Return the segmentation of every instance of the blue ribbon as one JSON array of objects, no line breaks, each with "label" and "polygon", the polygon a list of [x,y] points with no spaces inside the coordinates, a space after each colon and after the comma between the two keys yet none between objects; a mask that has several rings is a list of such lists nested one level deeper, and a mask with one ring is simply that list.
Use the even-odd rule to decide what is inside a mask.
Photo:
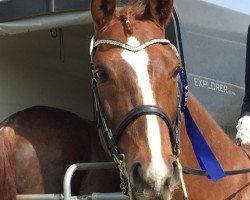
[{"label": "blue ribbon", "polygon": [[200,166],[202,170],[206,170],[208,174],[208,178],[214,180],[212,181],[217,181],[224,177],[225,175],[224,171],[223,170],[215,156],[209,146],[200,132],[191,115],[188,109],[187,105],[188,87],[186,74],[184,70],[185,69],[181,69],[179,73],[181,78],[182,84],[183,93],[182,102],[182,112],[184,113],[185,119],[186,129],[197,159]]},{"label": "blue ribbon", "polygon": [[193,147],[195,155],[202,170],[206,170],[209,174],[208,178],[210,178],[214,181],[218,181],[219,180],[225,176],[225,174],[219,163],[209,146],[200,132],[193,119],[187,107],[184,112],[185,118],[185,122],[188,135]]}]

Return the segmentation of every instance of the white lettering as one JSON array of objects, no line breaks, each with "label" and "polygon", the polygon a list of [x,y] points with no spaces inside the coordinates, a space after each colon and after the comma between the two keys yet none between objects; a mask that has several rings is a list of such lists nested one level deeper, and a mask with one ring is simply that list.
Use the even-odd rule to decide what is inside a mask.
[{"label": "white lettering", "polygon": [[229,90],[227,85],[226,85],[222,83],[213,81],[206,79],[194,77],[194,84],[196,87],[207,88],[205,89],[216,91],[221,93],[225,93],[231,95],[235,95],[235,93]]}]

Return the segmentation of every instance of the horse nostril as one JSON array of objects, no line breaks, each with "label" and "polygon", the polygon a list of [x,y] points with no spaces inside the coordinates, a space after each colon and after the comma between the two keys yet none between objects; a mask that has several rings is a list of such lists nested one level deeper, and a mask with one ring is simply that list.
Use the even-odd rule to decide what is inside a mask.
[{"label": "horse nostril", "polygon": [[170,177],[166,179],[165,182],[165,186],[169,187],[171,182],[171,178]]},{"label": "horse nostril", "polygon": [[139,184],[141,180],[141,176],[139,170],[141,170],[141,164],[138,162],[134,164],[132,168],[132,176],[133,184],[135,185],[139,185]]},{"label": "horse nostril", "polygon": [[172,162],[172,165],[170,165],[171,172],[170,177],[167,177],[164,183],[164,185],[168,187],[172,185],[170,184],[174,181],[177,181],[179,179],[178,166],[176,161],[174,159]]},{"label": "horse nostril", "polygon": [[[171,181],[174,182],[179,182],[180,178],[179,174],[180,176],[178,164],[176,160],[177,159],[173,160],[172,164],[173,168],[172,178]],[[171,182],[170,183],[171,185]]]},{"label": "horse nostril", "polygon": [[143,189],[147,188],[149,189],[152,188],[148,185],[143,176],[142,166],[141,163],[137,162],[132,166],[132,180],[134,187],[141,188],[139,189],[145,188]]}]

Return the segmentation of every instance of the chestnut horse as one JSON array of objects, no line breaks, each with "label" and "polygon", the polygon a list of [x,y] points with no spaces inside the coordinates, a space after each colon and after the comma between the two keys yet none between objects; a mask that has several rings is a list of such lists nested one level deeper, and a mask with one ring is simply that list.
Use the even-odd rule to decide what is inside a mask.
[{"label": "chestnut horse", "polygon": [[[71,164],[79,162],[89,162],[90,155],[89,151],[90,147],[90,136],[95,130],[95,126],[90,121],[84,120],[72,113],[63,110],[41,106],[36,106],[16,113],[5,120],[0,125],[0,200],[12,200],[16,199],[16,194],[31,194],[54,193],[62,193],[62,187],[63,177],[66,170]],[[73,178],[73,189],[75,194],[79,192],[82,177],[80,173],[77,178]]]},{"label": "chestnut horse", "polygon": [[[116,0],[91,0],[91,11],[94,22],[95,34],[91,44],[91,55],[93,75],[93,88],[98,124],[103,135],[102,144],[106,143],[106,149],[114,158],[115,162],[125,164],[125,170],[121,170],[121,174],[127,176],[129,193],[132,199],[144,200],[153,199],[178,199],[179,194],[174,192],[178,187],[180,177],[177,158],[179,151],[178,128],[181,133],[181,148],[180,160],[183,165],[198,168],[197,162],[187,136],[184,121],[180,123],[179,109],[180,101],[179,96],[181,92],[178,86],[179,61],[175,49],[171,43],[165,39],[164,27],[171,16],[173,8],[173,0],[148,0],[144,7],[136,3],[121,10],[116,10]],[[190,112],[221,165],[225,170],[249,167],[249,159],[242,149],[236,146],[232,142],[199,104],[191,94],[188,105]],[[186,175],[185,180],[190,199],[217,199],[250,199],[250,174],[227,177],[215,183],[205,177]]]}]

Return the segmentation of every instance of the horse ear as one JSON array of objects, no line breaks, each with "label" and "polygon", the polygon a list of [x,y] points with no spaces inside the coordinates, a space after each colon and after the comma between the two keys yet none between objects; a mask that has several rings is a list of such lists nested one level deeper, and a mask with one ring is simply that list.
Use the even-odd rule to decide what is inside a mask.
[{"label": "horse ear", "polygon": [[96,25],[98,26],[102,25],[112,19],[113,15],[115,11],[116,5],[116,0],[92,0],[91,3],[91,11],[92,17]]},{"label": "horse ear", "polygon": [[153,20],[161,26],[164,26],[169,20],[172,14],[173,8],[173,0],[148,0],[148,2],[145,8],[144,16]]}]

